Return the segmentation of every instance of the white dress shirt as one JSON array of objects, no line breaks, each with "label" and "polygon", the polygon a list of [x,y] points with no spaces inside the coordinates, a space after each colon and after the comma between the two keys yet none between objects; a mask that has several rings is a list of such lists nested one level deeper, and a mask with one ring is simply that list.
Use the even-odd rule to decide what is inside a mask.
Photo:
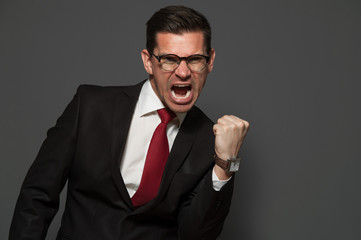
[{"label": "white dress shirt", "polygon": [[[121,174],[130,197],[133,196],[139,187],[144,167],[148,148],[154,131],[161,121],[157,111],[165,107],[154,92],[152,88],[149,79],[142,87],[138,101],[136,104],[129,131],[120,167]],[[177,113],[175,118],[167,124],[167,134],[169,146],[169,150],[171,150],[175,139],[181,125],[187,113]],[[212,178],[214,190],[219,191],[221,188],[228,180],[219,180],[213,170]]]}]

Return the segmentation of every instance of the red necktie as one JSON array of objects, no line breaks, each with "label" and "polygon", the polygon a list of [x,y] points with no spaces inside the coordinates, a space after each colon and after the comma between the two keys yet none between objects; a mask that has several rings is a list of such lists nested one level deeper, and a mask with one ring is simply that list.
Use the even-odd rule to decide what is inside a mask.
[{"label": "red necktie", "polygon": [[157,111],[161,119],[161,123],[157,127],[154,132],[149,146],[147,154],[144,168],[140,184],[138,189],[131,199],[134,207],[138,207],[145,204],[149,201],[155,198],[158,192],[163,172],[169,153],[168,139],[167,138],[166,131],[168,122],[172,120],[175,116],[174,112],[164,108]]}]

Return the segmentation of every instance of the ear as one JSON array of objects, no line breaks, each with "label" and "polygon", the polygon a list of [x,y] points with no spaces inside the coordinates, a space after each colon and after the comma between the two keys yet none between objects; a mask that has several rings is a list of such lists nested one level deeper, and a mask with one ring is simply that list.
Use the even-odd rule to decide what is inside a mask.
[{"label": "ear", "polygon": [[213,68],[214,64],[215,56],[215,52],[214,48],[211,48],[210,55],[210,59],[208,63],[207,68],[208,72],[211,72]]},{"label": "ear", "polygon": [[150,52],[149,54],[148,50],[144,49],[143,49],[141,53],[142,60],[144,65],[144,67],[146,71],[149,75],[153,75],[153,70],[152,65]]}]

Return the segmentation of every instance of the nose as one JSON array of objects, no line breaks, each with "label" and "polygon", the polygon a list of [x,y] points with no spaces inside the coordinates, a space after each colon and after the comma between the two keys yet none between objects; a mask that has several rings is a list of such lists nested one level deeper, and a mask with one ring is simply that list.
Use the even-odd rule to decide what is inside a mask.
[{"label": "nose", "polygon": [[175,73],[178,77],[182,79],[186,79],[190,76],[191,72],[187,65],[186,61],[184,60],[182,60],[179,65],[175,71]]}]

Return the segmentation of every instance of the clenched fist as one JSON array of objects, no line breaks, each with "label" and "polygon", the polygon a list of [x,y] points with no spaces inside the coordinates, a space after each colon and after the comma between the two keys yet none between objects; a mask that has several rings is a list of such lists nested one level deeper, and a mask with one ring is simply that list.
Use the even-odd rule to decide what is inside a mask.
[{"label": "clenched fist", "polygon": [[[237,117],[232,115],[226,115],[218,119],[217,123],[214,125],[213,129],[215,136],[215,152],[219,158],[226,160],[232,157],[237,156],[249,128],[249,124],[248,122]],[[218,178],[223,179],[226,177],[224,172],[221,168],[216,165],[215,170]],[[228,176],[229,178],[229,174],[225,174]]]}]

